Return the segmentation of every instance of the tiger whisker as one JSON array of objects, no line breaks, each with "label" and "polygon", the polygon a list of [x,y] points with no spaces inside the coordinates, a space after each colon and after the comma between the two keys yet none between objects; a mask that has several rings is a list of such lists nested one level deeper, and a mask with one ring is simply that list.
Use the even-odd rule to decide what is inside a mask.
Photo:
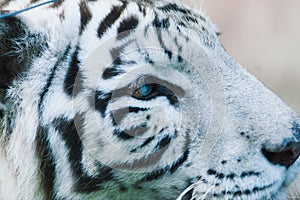
[{"label": "tiger whisker", "polygon": [[195,188],[195,186],[199,183],[197,182],[195,183],[194,183],[186,188],[177,198],[176,200],[182,200],[183,197],[190,191]]}]

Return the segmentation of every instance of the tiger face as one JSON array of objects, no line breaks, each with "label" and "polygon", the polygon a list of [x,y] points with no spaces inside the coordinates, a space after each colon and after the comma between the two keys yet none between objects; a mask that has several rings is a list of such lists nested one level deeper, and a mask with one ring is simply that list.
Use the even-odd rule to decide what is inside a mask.
[{"label": "tiger face", "polygon": [[[285,199],[285,190],[299,171],[300,137],[300,118],[276,96],[245,70],[226,52],[220,43],[214,26],[203,14],[192,10],[178,3],[159,1],[102,1],[66,0],[53,3],[16,16],[0,19],[0,53],[3,58],[0,62],[2,115],[1,154],[0,181],[9,183],[2,186],[1,195],[6,199],[202,199]],[[27,2],[8,0],[0,4],[0,10],[19,10]],[[34,5],[40,1],[30,1]]]}]

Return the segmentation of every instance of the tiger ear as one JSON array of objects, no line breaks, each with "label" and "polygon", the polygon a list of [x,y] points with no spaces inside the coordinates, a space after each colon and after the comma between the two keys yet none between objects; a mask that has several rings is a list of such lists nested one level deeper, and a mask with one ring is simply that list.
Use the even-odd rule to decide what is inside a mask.
[{"label": "tiger ear", "polygon": [[[8,88],[12,81],[16,76],[17,74],[23,71],[25,66],[26,60],[23,55],[26,50],[22,44],[22,37],[24,37],[25,29],[22,24],[20,20],[15,17],[8,17],[0,20],[0,88],[3,89]],[[1,15],[2,14],[8,11],[1,11]]]},{"label": "tiger ear", "polygon": [[37,39],[30,33],[27,26],[17,17],[10,16],[6,17],[2,17],[9,11],[0,11],[0,24],[0,110],[4,108],[5,102],[5,95],[7,90],[11,85],[16,78],[23,72],[27,69],[31,60],[35,54],[37,42],[36,44]]}]

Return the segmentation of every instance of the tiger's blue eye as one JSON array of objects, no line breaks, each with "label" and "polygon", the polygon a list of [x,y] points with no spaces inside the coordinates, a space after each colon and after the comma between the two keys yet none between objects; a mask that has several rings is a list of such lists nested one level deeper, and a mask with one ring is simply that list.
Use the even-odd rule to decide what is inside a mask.
[{"label": "tiger's blue eye", "polygon": [[143,84],[134,91],[133,90],[132,97],[139,99],[147,99],[152,97],[157,91],[155,89],[155,84]]},{"label": "tiger's blue eye", "polygon": [[146,84],[142,85],[139,89],[140,90],[139,93],[142,94],[140,95],[144,97],[150,94],[153,88],[153,85],[151,84]]}]

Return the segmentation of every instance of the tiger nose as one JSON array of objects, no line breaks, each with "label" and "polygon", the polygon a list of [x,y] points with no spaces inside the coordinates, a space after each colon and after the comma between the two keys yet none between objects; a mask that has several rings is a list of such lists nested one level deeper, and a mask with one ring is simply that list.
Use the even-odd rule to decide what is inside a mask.
[{"label": "tiger nose", "polygon": [[293,139],[288,139],[290,140],[285,140],[284,144],[282,144],[280,148],[275,149],[271,149],[263,148],[262,151],[263,155],[267,158],[268,161],[276,165],[281,165],[287,167],[285,168],[289,168],[298,158],[300,154],[300,142],[293,141]]}]

